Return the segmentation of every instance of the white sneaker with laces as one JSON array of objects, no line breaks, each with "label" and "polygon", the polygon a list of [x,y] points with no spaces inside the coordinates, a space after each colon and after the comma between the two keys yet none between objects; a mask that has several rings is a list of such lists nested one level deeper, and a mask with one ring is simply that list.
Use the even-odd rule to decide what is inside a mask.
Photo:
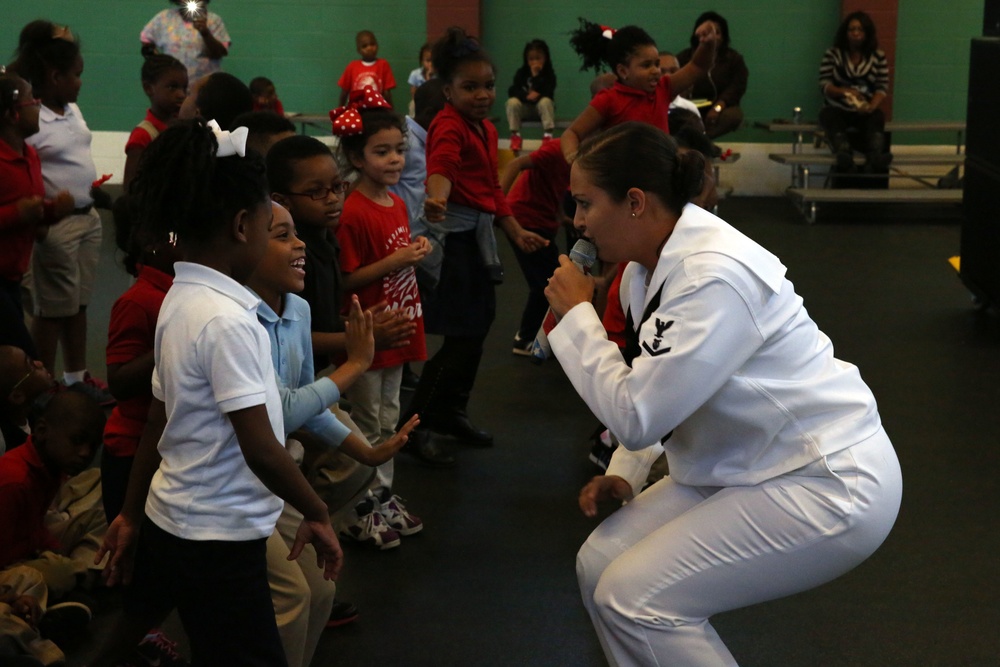
[{"label": "white sneaker with laces", "polygon": [[355,507],[353,514],[357,517],[354,522],[340,528],[339,535],[362,545],[383,550],[399,547],[401,541],[399,533],[388,525],[377,507],[378,500],[373,496],[369,495]]},{"label": "white sneaker with laces", "polygon": [[401,498],[393,493],[387,501],[382,501],[379,511],[388,526],[403,536],[409,536],[421,531],[423,527],[423,523],[420,518],[408,512]]}]

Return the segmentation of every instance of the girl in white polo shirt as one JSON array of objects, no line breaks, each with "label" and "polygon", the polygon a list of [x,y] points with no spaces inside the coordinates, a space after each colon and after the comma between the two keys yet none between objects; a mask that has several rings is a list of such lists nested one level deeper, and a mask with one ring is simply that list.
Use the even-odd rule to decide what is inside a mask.
[{"label": "girl in white polo shirt", "polygon": [[110,198],[96,184],[97,174],[91,151],[91,133],[77,104],[84,64],[79,44],[68,28],[38,19],[26,25],[20,35],[15,67],[20,75],[31,83],[42,104],[39,113],[39,131],[26,140],[39,154],[47,198],[52,198],[65,189],[73,196],[73,211],[59,225],[50,227],[38,238],[25,284],[30,294],[33,313],[32,334],[39,359],[54,372],[58,347],[61,343],[64,371],[63,380],[66,385],[77,385],[105,406],[115,402],[104,383],[88,374],[86,363],[87,309],[94,286],[102,239],[102,223],[94,205],[109,208]]},{"label": "girl in white polo shirt", "polygon": [[175,264],[176,278],[162,305],[154,339],[153,400],[146,429],[137,452],[122,513],[112,522],[99,557],[111,553],[106,573],[109,583],[132,581],[125,595],[125,612],[98,664],[117,664],[123,651],[176,606],[190,639],[194,665],[286,665],[268,587],[265,547],[285,500],[303,514],[289,558],[297,557],[305,543],[313,543],[327,578],[335,578],[343,557],[324,504],[312,490],[285,449],[281,406],[266,332],[256,319],[257,297],[242,286],[265,253],[272,217],[262,162],[254,153],[244,158],[246,128],[235,131],[241,142],[198,121],[183,121],[165,131],[147,148],[132,186],[141,231],[157,238],[174,233],[185,260]]}]

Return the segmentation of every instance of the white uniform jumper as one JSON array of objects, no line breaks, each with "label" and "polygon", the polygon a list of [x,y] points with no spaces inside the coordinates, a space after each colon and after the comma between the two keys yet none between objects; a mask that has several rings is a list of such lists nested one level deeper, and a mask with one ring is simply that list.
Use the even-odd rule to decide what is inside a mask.
[{"label": "white uniform jumper", "polygon": [[623,476],[637,492],[662,439],[671,474],[605,520],[588,539],[578,555],[578,573],[585,603],[612,665],[735,665],[735,661],[707,620],[712,614],[809,589],[850,570],[874,552],[888,534],[898,511],[901,489],[899,462],[881,426],[874,397],[853,365],[834,359],[832,344],[808,316],[777,258],[718,218],[693,205],[687,205],[651,274],[635,262],[626,269],[621,288],[622,306],[637,324],[652,309],[638,330],[641,353],[628,368],[590,303],[573,307],[549,336],[554,352],[574,386],[596,415],[623,442],[607,473]]}]

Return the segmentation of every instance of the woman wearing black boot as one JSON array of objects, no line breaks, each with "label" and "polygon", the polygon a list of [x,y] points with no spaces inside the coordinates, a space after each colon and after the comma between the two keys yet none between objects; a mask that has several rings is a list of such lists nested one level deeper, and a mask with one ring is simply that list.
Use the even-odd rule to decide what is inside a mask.
[{"label": "woman wearing black boot", "polygon": [[819,84],[825,99],[825,105],[819,115],[819,120],[837,160],[838,172],[849,173],[855,170],[853,149],[865,153],[865,169],[871,172],[885,169],[893,158],[887,150],[884,130],[885,118],[880,106],[888,94],[888,67],[885,55],[878,47],[875,26],[868,14],[859,11],[850,14],[844,19],[837,31],[834,46],[826,51],[820,66]]}]

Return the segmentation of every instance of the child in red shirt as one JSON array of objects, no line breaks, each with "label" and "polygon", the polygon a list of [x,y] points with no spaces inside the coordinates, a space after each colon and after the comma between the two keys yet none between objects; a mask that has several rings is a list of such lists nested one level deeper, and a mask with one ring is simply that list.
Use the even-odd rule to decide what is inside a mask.
[{"label": "child in red shirt", "polygon": [[116,244],[125,254],[124,262],[126,270],[137,279],[116,301],[111,310],[106,351],[107,373],[110,388],[117,402],[108,419],[104,434],[104,449],[101,459],[102,495],[106,517],[109,524],[122,510],[130,472],[140,438],[146,423],[152,396],[151,382],[154,365],[154,336],[160,307],[173,281],[173,263],[181,257],[175,247],[165,240],[144,245],[137,241],[133,221],[129,215],[129,197],[125,196],[115,203]]},{"label": "child in red shirt", "polygon": [[373,87],[391,105],[391,90],[397,86],[389,63],[385,60],[377,57],[378,49],[378,43],[373,32],[365,29],[356,34],[356,49],[361,58],[350,62],[345,69],[338,82],[341,89],[340,106],[346,105],[350,95],[354,91],[359,91],[369,86]]},{"label": "child in red shirt", "polygon": [[571,45],[583,59],[583,68],[599,71],[608,66],[618,78],[613,87],[597,94],[588,106],[561,136],[562,151],[568,162],[573,161],[581,141],[594,132],[628,121],[647,122],[667,132],[669,104],[679,91],[685,90],[709,70],[714,60],[717,35],[711,22],[704,23],[694,31],[701,41],[690,62],[672,75],[662,75],[659,68],[659,53],[655,43],[645,30],[637,26],[627,26],[616,30],[580,19],[581,27],[572,33]]},{"label": "child in red shirt", "polygon": [[137,171],[142,153],[149,144],[166,128],[168,123],[177,118],[182,104],[187,96],[188,80],[187,68],[176,58],[163,54],[154,54],[145,58],[141,71],[142,89],[151,102],[145,117],[132,131],[125,146],[126,159],[123,178],[123,185],[126,189]]},{"label": "child in red shirt", "polygon": [[45,190],[38,154],[24,139],[38,132],[40,102],[33,97],[31,84],[11,73],[0,72],[0,343],[19,347],[33,356],[37,356],[32,338],[25,325],[20,293],[20,283],[29,264],[36,236],[45,233],[46,228],[72,212],[75,205],[71,195],[63,190],[52,200],[45,200]]},{"label": "child in red shirt", "polygon": [[[345,291],[356,293],[364,309],[386,301],[388,308],[404,311],[416,326],[415,332],[403,346],[376,351],[371,366],[347,391],[352,405],[351,417],[373,447],[395,436],[400,413],[400,392],[403,363],[427,359],[422,308],[414,267],[430,250],[430,242],[422,236],[411,242],[408,214],[405,203],[387,188],[399,182],[406,154],[405,123],[373,87],[351,93],[351,107],[337,109],[331,113],[334,134],[340,136],[340,145],[347,163],[360,174],[356,186],[345,202],[336,234],[341,247],[340,262]],[[392,458],[378,466],[375,492],[387,523],[402,535],[414,534],[423,528],[420,519],[406,511],[398,497],[391,493],[394,468]]]},{"label": "child in red shirt", "polygon": [[276,93],[276,89],[274,84],[269,78],[262,77],[256,77],[250,81],[249,89],[253,98],[253,111],[270,111],[281,116],[285,115],[283,105]]},{"label": "child in red shirt", "polygon": [[425,218],[438,242],[428,259],[437,258],[437,281],[423,294],[427,331],[445,336],[441,349],[425,365],[407,412],[421,414],[422,425],[411,433],[411,440],[430,437],[427,429],[453,436],[471,446],[486,447],[493,445],[493,435],[476,427],[469,419],[467,406],[483,351],[483,344],[495,316],[496,302],[495,285],[503,275],[496,254],[493,226],[499,225],[523,252],[532,252],[549,244],[545,238],[522,228],[512,214],[500,187],[497,172],[497,130],[488,119],[495,97],[496,72],[493,63],[477,41],[458,28],[451,28],[432,48],[434,66],[448,101],[431,123],[427,138],[427,198],[424,205]]},{"label": "child in red shirt", "polygon": [[507,165],[501,179],[501,186],[507,193],[507,200],[512,212],[522,227],[538,234],[549,241],[548,245],[532,253],[524,253],[516,244],[512,243],[514,254],[529,286],[529,294],[513,344],[513,354],[531,357],[531,346],[548,309],[548,301],[543,293],[548,279],[559,265],[559,250],[555,242],[560,227],[569,220],[563,210],[563,203],[569,186],[570,168],[563,156],[558,141],[544,142],[538,150],[514,160]]}]

